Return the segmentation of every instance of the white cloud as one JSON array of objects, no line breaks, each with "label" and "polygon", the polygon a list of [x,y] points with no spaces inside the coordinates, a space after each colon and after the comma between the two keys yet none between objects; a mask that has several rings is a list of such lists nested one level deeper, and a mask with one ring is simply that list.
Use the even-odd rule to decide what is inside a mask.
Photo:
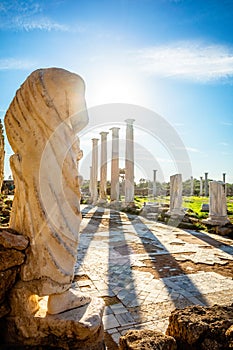
[{"label": "white cloud", "polygon": [[35,67],[35,63],[24,60],[19,60],[12,58],[8,58],[4,59],[0,59],[0,70],[19,70],[30,69]]},{"label": "white cloud", "polygon": [[43,15],[44,10],[41,4],[38,2],[30,0],[26,1],[22,0],[3,0],[0,7],[0,29],[20,30],[24,30],[28,31],[37,29],[47,31],[55,30],[60,31],[68,31],[69,29],[68,25],[61,24]]},{"label": "white cloud", "polygon": [[233,49],[222,45],[212,45],[196,42],[178,42],[173,44],[162,46],[156,46],[143,49],[134,52],[134,57],[136,58],[136,62],[144,72],[154,75],[165,77],[173,77],[186,79],[194,81],[205,82],[228,78],[233,76]]},{"label": "white cloud", "polygon": [[69,29],[67,26],[57,23],[45,17],[38,18],[32,19],[34,18],[24,18],[19,16],[14,18],[11,23],[11,28],[19,29],[29,31],[37,29],[42,30],[49,31],[53,30],[62,31],[68,31]]}]

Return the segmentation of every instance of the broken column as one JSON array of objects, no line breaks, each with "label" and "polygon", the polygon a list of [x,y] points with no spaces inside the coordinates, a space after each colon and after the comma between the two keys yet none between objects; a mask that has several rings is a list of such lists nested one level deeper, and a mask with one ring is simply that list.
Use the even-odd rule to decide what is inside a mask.
[{"label": "broken column", "polygon": [[115,127],[114,127],[110,129],[112,132],[112,151],[111,170],[111,202],[119,201],[119,129],[121,128]]},{"label": "broken column", "polygon": [[98,197],[98,140],[97,138],[93,138],[92,141],[92,168],[91,172],[92,176],[91,182],[92,192],[92,203],[95,204],[96,204]]},{"label": "broken column", "polygon": [[204,222],[209,224],[214,225],[222,226],[230,222],[227,216],[227,210],[226,197],[224,189],[224,185],[223,182],[217,181],[211,181],[209,184],[209,216],[207,220],[204,220]]},{"label": "broken column", "polygon": [[200,196],[203,196],[203,177],[200,177]]},{"label": "broken column", "polygon": [[182,175],[180,174],[176,174],[170,177],[170,206],[168,214],[172,216],[179,216],[184,215],[184,213],[182,209]]},{"label": "broken column", "polygon": [[102,132],[100,133],[101,137],[101,150],[100,169],[100,202],[106,202],[107,200],[107,138],[108,132]]},{"label": "broken column", "polygon": [[193,176],[191,176],[190,181],[190,196],[193,196],[194,194],[194,181]]},{"label": "broken column", "polygon": [[223,173],[223,178],[224,188],[226,196],[227,196],[227,191],[226,178],[226,173]]},{"label": "broken column", "polygon": [[209,194],[208,187],[208,174],[206,171],[205,176],[205,195],[207,198]]},{"label": "broken column", "polygon": [[156,197],[156,176],[157,170],[153,170],[153,194],[154,200]]},{"label": "broken column", "polygon": [[134,203],[134,136],[133,125],[134,119],[126,119],[125,122],[127,123],[126,130],[126,143],[125,164],[125,202],[128,206],[129,205]]}]

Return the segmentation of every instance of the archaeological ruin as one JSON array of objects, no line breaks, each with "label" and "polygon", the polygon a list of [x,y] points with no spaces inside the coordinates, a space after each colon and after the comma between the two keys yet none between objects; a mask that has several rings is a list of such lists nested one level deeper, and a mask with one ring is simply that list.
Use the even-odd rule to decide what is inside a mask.
[{"label": "archaeological ruin", "polygon": [[[225,350],[233,348],[233,302],[232,298],[233,282],[233,214],[227,201],[227,191],[226,172],[221,175],[222,181],[213,180],[207,172],[198,179],[189,173],[187,181],[180,170],[171,174],[169,182],[159,183],[161,170],[158,164],[150,162],[150,181],[142,178],[139,189],[136,183],[137,149],[136,135],[137,118],[132,115],[125,115],[123,122],[102,126],[98,132],[93,129],[89,139],[91,150],[87,163],[89,178],[81,202],[81,192],[85,180],[80,172],[80,162],[83,157],[81,132],[88,124],[89,118],[85,100],[85,85],[81,76],[60,68],[45,68],[32,72],[17,91],[7,111],[4,119],[6,134],[13,151],[10,161],[13,177],[9,182],[15,186],[14,195],[8,193],[4,185],[0,204],[2,216],[0,235],[0,349],[23,349],[136,350],[146,349],[175,350]],[[0,144],[0,174],[3,181],[4,146],[3,127],[1,127]],[[120,168],[120,142],[124,152],[124,168]],[[146,185],[147,196],[136,194],[145,190]],[[195,209],[196,202],[200,208]]]}]

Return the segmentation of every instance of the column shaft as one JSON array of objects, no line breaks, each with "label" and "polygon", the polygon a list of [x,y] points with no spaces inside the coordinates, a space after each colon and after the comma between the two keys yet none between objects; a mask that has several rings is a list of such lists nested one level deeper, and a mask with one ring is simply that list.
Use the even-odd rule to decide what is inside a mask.
[{"label": "column shaft", "polygon": [[170,176],[170,207],[169,212],[171,216],[179,215],[183,215],[182,204],[182,175],[180,174],[175,174],[177,175]]},{"label": "column shaft", "polygon": [[92,190],[92,202],[94,205],[97,201],[98,197],[98,140],[97,138],[93,138],[92,141],[92,172],[91,170],[92,176],[92,184],[91,182]]},{"label": "column shaft", "polygon": [[110,129],[112,132],[112,152],[111,171],[111,201],[118,201],[119,199],[119,128],[115,127],[114,127]]},{"label": "column shaft", "polygon": [[190,181],[190,195],[193,196],[194,194],[194,181],[193,176],[191,176]]},{"label": "column shaft", "polygon": [[203,196],[203,177],[200,177],[200,196]]},{"label": "column shaft", "polygon": [[155,199],[156,195],[156,176],[157,170],[153,170],[153,196]]},{"label": "column shaft", "polygon": [[209,194],[208,187],[208,173],[205,173],[205,195],[207,198]]},{"label": "column shaft", "polygon": [[134,136],[133,125],[134,119],[126,119],[127,126],[126,127],[126,141],[125,162],[125,200],[126,204],[134,203]]},{"label": "column shaft", "polygon": [[100,169],[100,200],[105,201],[107,200],[107,138],[108,132],[102,132],[100,133],[101,137],[101,150]]}]

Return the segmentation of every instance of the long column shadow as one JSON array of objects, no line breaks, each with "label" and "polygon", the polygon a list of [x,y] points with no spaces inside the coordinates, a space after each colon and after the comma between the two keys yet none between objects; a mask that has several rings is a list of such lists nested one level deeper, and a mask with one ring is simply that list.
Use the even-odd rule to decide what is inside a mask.
[{"label": "long column shadow", "polygon": [[[104,208],[98,207],[93,213],[87,225],[79,236],[78,254],[77,261],[79,265],[80,266],[84,260],[85,256],[90,245],[95,235],[95,234],[99,227],[103,216],[105,211]],[[82,211],[82,216],[85,217],[93,208],[93,206],[87,206],[89,207],[85,207]]]},{"label": "long column shadow", "polygon": [[[125,307],[132,307],[132,304],[137,305],[137,295],[136,288],[132,271],[131,266],[130,254],[132,253],[126,239],[125,233],[122,227],[122,222],[120,213],[114,210],[110,210],[109,229],[109,249],[108,272],[108,283],[109,293],[113,292]],[[127,324],[134,323],[133,319],[129,313],[123,313],[115,316],[119,319],[119,316],[124,318],[123,323]]]},{"label": "long column shadow", "polygon": [[94,207],[92,205],[88,205],[84,208],[83,208],[81,212],[83,218],[84,217],[86,216],[86,213],[87,215],[89,211],[90,213],[90,210]]},{"label": "long column shadow", "polygon": [[[149,255],[152,267],[156,270],[157,274],[164,284],[175,307],[180,308],[181,306],[181,301],[179,295],[193,304],[208,305],[208,302],[196,286],[182,268],[176,260],[156,236],[150,230],[142,221],[139,217],[132,217],[131,215],[127,215],[132,224],[144,248],[145,252]],[[178,274],[171,277],[164,277],[164,270],[156,264],[156,260],[164,257],[165,256],[169,256],[169,263],[167,260],[166,264],[171,264],[173,268],[180,272]],[[155,250],[151,249],[150,244],[147,244],[149,240],[153,246],[157,247],[159,252],[161,250],[162,255],[154,255]]]},{"label": "long column shadow", "polygon": [[189,230],[191,231],[186,231],[190,234],[196,238],[201,240],[210,245],[230,255],[233,255],[233,247],[226,244],[206,234],[202,232],[200,233],[199,231],[196,235],[193,231]]}]

